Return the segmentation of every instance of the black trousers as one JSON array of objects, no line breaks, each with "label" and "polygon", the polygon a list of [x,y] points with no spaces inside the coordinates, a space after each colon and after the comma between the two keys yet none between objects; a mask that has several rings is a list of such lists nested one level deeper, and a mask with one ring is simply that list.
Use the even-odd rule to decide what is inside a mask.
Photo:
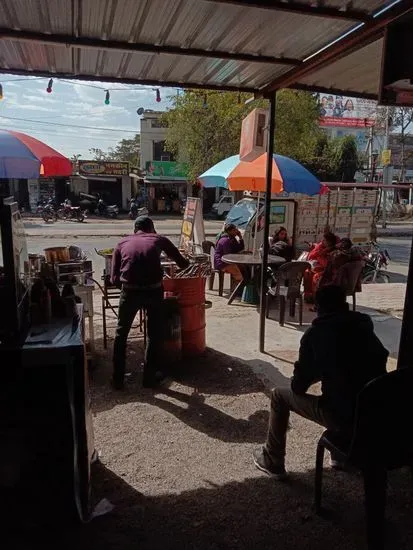
[{"label": "black trousers", "polygon": [[145,291],[128,289],[122,289],[120,297],[118,315],[118,322],[114,344],[113,361],[113,380],[121,384],[124,380],[126,357],[127,339],[134,320],[137,313],[140,309],[145,309],[147,313],[147,345],[145,357],[144,377],[148,380],[153,378],[157,370],[161,370],[161,348],[164,335],[163,294],[163,288]]}]

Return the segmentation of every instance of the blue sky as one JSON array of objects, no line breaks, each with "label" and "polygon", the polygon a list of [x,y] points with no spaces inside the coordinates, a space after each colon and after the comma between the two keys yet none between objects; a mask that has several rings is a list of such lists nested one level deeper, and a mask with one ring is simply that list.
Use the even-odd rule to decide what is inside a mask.
[{"label": "blue sky", "polygon": [[[3,88],[3,99],[0,103],[0,129],[8,129],[24,132],[44,142],[69,157],[75,154],[81,154],[83,159],[90,158],[89,149],[93,147],[105,150],[116,145],[121,139],[133,137],[133,131],[139,132],[139,117],[135,111],[140,107],[147,109],[164,110],[170,105],[169,96],[176,94],[176,89],[161,88],[161,103],[156,103],[153,89],[148,87],[92,82],[61,81],[54,78],[53,91],[50,95],[46,91],[48,79],[27,78],[10,75],[1,75],[0,82]],[[85,128],[75,128],[65,125],[74,125],[113,129],[113,131]],[[110,105],[104,105],[105,89],[110,89]],[[27,120],[12,120],[4,117],[18,118]],[[84,86],[86,83],[103,89]],[[59,123],[65,126],[55,126],[48,123]],[[41,124],[32,121],[41,121]]]}]

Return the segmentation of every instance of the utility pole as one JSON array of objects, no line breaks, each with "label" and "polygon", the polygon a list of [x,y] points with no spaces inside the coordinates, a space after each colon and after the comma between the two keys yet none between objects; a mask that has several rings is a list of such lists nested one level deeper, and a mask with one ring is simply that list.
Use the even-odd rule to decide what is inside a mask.
[{"label": "utility pole", "polygon": [[[382,208],[382,228],[386,228],[387,224],[387,209],[386,211],[387,203],[387,189],[383,188],[382,201],[383,205]],[[385,128],[384,150],[388,150],[389,138],[389,108],[387,105],[386,109]],[[389,178],[391,172],[390,168],[387,163],[383,168],[383,185],[390,185]]]}]

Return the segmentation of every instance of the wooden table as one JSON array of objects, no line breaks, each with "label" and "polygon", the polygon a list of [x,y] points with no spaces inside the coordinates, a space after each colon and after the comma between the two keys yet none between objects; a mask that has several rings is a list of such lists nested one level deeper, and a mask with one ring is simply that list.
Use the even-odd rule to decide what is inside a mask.
[{"label": "wooden table", "polygon": [[[250,273],[256,268],[261,266],[262,262],[262,257],[258,254],[251,254],[241,253],[239,254],[227,254],[222,257],[222,261],[228,264],[236,265],[243,269],[247,268]],[[248,282],[244,279],[238,283],[238,284],[231,294],[227,304],[231,304],[237,294],[241,293]],[[286,261],[284,257],[273,255],[268,255],[268,265],[277,267],[285,263]],[[256,277],[252,276],[251,275],[250,280],[255,281],[259,293],[259,283]]]}]

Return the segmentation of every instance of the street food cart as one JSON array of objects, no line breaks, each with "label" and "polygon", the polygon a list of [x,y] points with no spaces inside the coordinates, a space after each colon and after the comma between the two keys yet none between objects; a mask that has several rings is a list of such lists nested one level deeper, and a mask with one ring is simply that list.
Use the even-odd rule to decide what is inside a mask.
[{"label": "street food cart", "polygon": [[[182,344],[182,356],[195,356],[204,352],[206,348],[206,333],[205,310],[209,305],[205,299],[205,282],[211,271],[210,256],[205,254],[195,254],[189,245],[180,252],[189,258],[190,265],[187,269],[179,271],[175,263],[164,257],[161,262],[164,272],[163,284],[166,304],[165,308],[166,322],[166,336],[164,344],[165,349],[169,349],[170,342],[177,339],[175,334],[176,330],[176,308],[167,303],[176,300],[178,306],[179,322],[179,339]],[[99,286],[102,292],[102,311],[104,347],[107,348],[107,329],[106,312],[111,309],[117,317],[117,312],[120,290],[111,283],[110,278],[113,249],[104,249],[95,251],[105,259],[105,266],[102,278],[103,284]],[[146,319],[144,311],[139,311],[138,330],[142,334],[146,345]]]}]

